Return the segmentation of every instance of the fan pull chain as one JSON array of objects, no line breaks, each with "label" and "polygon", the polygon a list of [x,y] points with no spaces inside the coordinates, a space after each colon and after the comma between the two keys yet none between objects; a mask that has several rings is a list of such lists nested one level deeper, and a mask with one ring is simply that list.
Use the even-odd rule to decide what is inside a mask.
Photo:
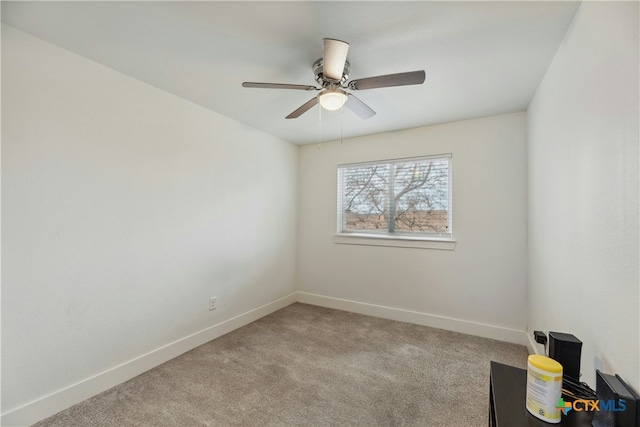
[{"label": "fan pull chain", "polygon": [[318,151],[321,147],[322,137],[322,124],[321,120],[322,116],[322,109],[319,105],[320,108],[318,108],[319,113],[318,116],[318,146],[317,144]]},{"label": "fan pull chain", "polygon": [[344,122],[343,118],[344,114],[344,103],[340,110],[340,142],[342,145],[343,141],[343,126]]}]

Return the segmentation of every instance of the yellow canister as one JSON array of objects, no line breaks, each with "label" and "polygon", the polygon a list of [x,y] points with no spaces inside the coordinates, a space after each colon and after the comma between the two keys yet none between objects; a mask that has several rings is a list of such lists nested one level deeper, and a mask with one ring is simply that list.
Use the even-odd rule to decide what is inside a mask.
[{"label": "yellow canister", "polygon": [[562,411],[556,407],[561,396],[562,382],[562,375],[563,369],[561,364],[554,360],[548,357],[539,355],[529,355],[528,360],[526,402],[526,407],[529,412],[536,417],[544,421],[551,423],[560,423]]}]

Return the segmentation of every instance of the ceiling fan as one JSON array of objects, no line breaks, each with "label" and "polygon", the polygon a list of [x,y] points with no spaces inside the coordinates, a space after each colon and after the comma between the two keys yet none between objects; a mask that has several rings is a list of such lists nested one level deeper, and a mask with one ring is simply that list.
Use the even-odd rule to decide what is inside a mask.
[{"label": "ceiling fan", "polygon": [[425,80],[425,71],[423,70],[377,76],[348,81],[348,74],[351,66],[347,60],[349,44],[340,40],[323,38],[323,57],[317,60],[313,65],[314,78],[320,87],[308,85],[249,82],[243,82],[241,86],[250,88],[287,89],[311,91],[320,91],[317,96],[313,98],[288,115],[286,119],[296,118],[309,110],[318,103],[327,110],[338,110],[344,105],[363,119],[368,119],[377,113],[355,96],[345,90],[354,91],[397,86],[422,84]]}]

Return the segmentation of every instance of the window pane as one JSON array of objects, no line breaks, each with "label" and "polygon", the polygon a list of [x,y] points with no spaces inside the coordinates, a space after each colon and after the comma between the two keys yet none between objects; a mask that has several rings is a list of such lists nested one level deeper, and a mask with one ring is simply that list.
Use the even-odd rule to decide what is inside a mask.
[{"label": "window pane", "polygon": [[394,210],[393,215],[394,220],[393,231],[427,233],[448,233],[449,220],[448,216],[449,190],[449,164],[448,159],[435,159],[414,162],[396,163],[395,167],[393,191]]},{"label": "window pane", "polygon": [[451,236],[451,181],[451,155],[443,155],[392,160],[381,162],[343,165],[338,167],[338,232],[355,232],[369,234],[429,236],[438,238]]},{"label": "window pane", "polygon": [[370,166],[354,167],[343,169],[343,180],[342,217],[344,230],[378,230],[387,231],[387,221],[388,185],[389,165],[370,165]]}]

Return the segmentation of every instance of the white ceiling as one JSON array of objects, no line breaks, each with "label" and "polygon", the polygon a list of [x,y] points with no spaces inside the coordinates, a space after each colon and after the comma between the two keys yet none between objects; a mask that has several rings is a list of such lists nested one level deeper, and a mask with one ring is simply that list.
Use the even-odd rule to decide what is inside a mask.
[{"label": "white ceiling", "polygon": [[355,136],[525,110],[557,49],[578,7],[578,2],[514,1],[451,2],[443,1],[261,2],[162,2],[148,1],[114,2],[71,1],[19,2],[2,1],[2,21],[12,26],[159,88],[298,145],[340,138],[340,112],[321,112],[318,106],[297,119],[285,120],[285,116],[314,96],[315,92],[241,88],[242,81],[286,83],[315,85],[311,64],[322,55],[322,37],[336,38],[350,42],[351,79],[422,69],[426,70],[427,79],[424,85],[358,91],[356,95],[379,114],[370,119],[362,120],[346,108],[343,114],[342,132],[345,138]]}]

